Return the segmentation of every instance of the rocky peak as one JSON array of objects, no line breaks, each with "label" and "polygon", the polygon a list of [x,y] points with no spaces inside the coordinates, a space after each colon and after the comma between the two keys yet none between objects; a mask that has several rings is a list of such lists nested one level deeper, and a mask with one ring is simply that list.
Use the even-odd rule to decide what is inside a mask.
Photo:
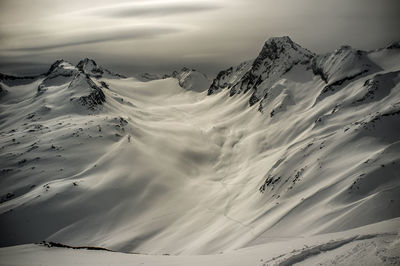
[{"label": "rocky peak", "polygon": [[276,60],[283,61],[281,60],[291,61],[287,63],[295,63],[300,60],[308,60],[314,55],[310,51],[293,42],[287,35],[282,37],[273,37],[268,39],[265,43],[261,51],[258,56],[255,60],[253,64],[253,71],[258,70],[262,65],[267,66],[266,62],[270,64]]},{"label": "rocky peak", "polygon": [[306,57],[310,57],[314,54],[309,51],[291,40],[289,36],[284,36],[282,37],[274,37],[270,38],[265,42],[263,47],[258,57],[261,58],[265,58],[276,59],[280,57],[282,53],[289,53],[294,51],[301,54],[305,55]]},{"label": "rocky peak", "polygon": [[270,38],[265,42],[263,47],[257,58],[258,59],[263,59],[268,58],[272,60],[275,59],[279,58],[280,54],[291,49],[298,49],[291,39],[287,36],[283,36],[285,37],[274,37]]},{"label": "rocky peak", "polygon": [[72,70],[76,68],[73,65],[67,61],[63,59],[58,59],[51,65],[47,73],[48,74],[49,74],[53,72],[57,71],[61,69],[66,70]]},{"label": "rocky peak", "polygon": [[235,85],[231,87],[230,94],[231,96],[235,94],[249,91],[251,88],[254,92],[249,100],[250,106],[262,99],[267,94],[270,87],[295,65],[298,64],[308,64],[314,55],[314,54],[306,49],[295,43],[287,36],[282,37],[274,37],[267,40],[258,56],[254,61],[250,69]]},{"label": "rocky peak", "polygon": [[71,77],[75,75],[78,71],[76,67],[71,64],[63,59],[59,59],[52,64],[46,74],[46,80],[50,80],[55,78],[58,77]]},{"label": "rocky peak", "polygon": [[77,64],[77,68],[83,73],[93,77],[101,77],[104,72],[104,70],[100,67],[97,64],[94,60],[87,58],[86,58],[82,60]]}]

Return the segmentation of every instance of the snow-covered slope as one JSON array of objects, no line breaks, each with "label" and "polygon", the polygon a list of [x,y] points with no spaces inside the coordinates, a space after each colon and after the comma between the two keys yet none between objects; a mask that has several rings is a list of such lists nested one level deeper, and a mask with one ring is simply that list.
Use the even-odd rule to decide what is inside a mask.
[{"label": "snow-covered slope", "polygon": [[78,63],[76,67],[83,73],[91,77],[100,78],[102,77],[107,78],[126,78],[125,76],[115,73],[114,73],[107,69],[101,67],[97,65],[97,64],[94,60],[87,58],[85,58]]},{"label": "snow-covered slope", "polygon": [[159,265],[218,265],[222,266],[263,265],[348,265],[356,266],[389,265],[396,265],[400,263],[399,249],[400,245],[398,230],[400,226],[399,218],[347,231],[304,238],[283,238],[271,240],[268,244],[259,245],[238,250],[225,252],[220,254],[200,255],[182,255],[176,256],[168,254],[158,255],[134,254],[127,254],[100,250],[93,247],[70,248],[56,247],[57,244],[50,243],[30,244],[4,248],[0,249],[1,265],[53,265],[66,266],[79,264],[83,266],[100,265],[148,265],[152,266]]},{"label": "snow-covered slope", "polygon": [[[284,239],[301,239],[291,261],[325,248],[329,240],[348,240],[344,231],[374,224],[388,225],[400,215],[400,49],[393,47],[363,53],[345,46],[329,55],[317,56],[296,44],[286,37],[269,39],[256,60],[220,74],[207,91],[200,92],[181,87],[188,77],[160,79],[144,82],[134,78],[123,78],[96,75],[93,62],[86,67],[74,66],[64,61],[56,62],[46,75],[30,79],[2,79],[1,86],[4,92],[0,99],[0,156],[1,170],[0,188],[1,202],[0,209],[1,247],[48,240],[74,246],[98,246],[118,251],[151,254],[214,254],[257,245],[258,251],[268,254],[263,259],[285,254],[286,258],[292,256],[289,251],[268,253],[273,245]],[[383,226],[378,233],[388,233],[389,239],[373,241],[383,247],[386,240],[397,247],[398,230]],[[28,247],[28,251],[10,248],[8,252],[42,252],[43,247]],[[299,250],[304,243],[313,243],[320,248]],[[314,240],[334,232],[317,245]],[[248,106],[255,96],[260,105]],[[362,243],[373,246],[372,242],[361,237]],[[335,89],[325,93],[326,87],[333,84]],[[334,254],[342,255],[347,251],[336,249]]]},{"label": "snow-covered slope", "polygon": [[[229,68],[228,71],[228,76],[241,77],[237,80],[233,80],[227,83],[231,96],[240,93],[245,93],[251,90],[252,94],[249,100],[250,105],[253,105],[267,95],[270,88],[274,83],[280,79],[282,75],[289,71],[294,66],[300,64],[308,64],[313,55],[311,52],[303,48],[299,45],[293,42],[288,36],[271,38],[266,41],[261,51],[257,57],[253,62],[250,69],[248,69],[248,62],[244,62],[235,68],[234,74],[229,73]],[[216,84],[220,76],[225,76],[224,71],[217,76]],[[213,91],[216,89],[212,86],[209,90]],[[247,71],[243,76],[242,71],[247,69]]]},{"label": "snow-covered slope", "polygon": [[163,74],[165,75],[150,73],[144,73],[138,74],[134,76],[137,80],[145,82],[150,81],[164,79],[173,78],[178,80],[179,86],[189,91],[202,92],[206,90],[210,87],[211,82],[205,74],[198,71],[194,69],[186,68],[188,67],[184,67],[180,70],[176,70],[169,74]]},{"label": "snow-covered slope", "polygon": [[187,90],[198,92],[202,92],[206,90],[210,87],[211,82],[210,81],[205,74],[202,73],[193,69],[189,69],[189,68],[184,67],[179,71],[174,71],[171,76],[172,77],[178,79],[179,83],[179,85],[183,88]]},{"label": "snow-covered slope", "polygon": [[225,89],[234,85],[251,69],[252,64],[254,60],[248,60],[238,65],[219,72],[215,79],[213,81],[208,91],[208,95],[214,94],[219,92],[223,89]]}]

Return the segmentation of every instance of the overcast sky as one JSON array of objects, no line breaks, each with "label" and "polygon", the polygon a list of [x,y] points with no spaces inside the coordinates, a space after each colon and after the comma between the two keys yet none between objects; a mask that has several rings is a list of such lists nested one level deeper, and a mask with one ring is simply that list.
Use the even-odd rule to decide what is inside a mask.
[{"label": "overcast sky", "polygon": [[385,46],[391,42],[400,40],[400,0],[209,0],[190,1],[186,0],[113,0],[0,0],[0,72],[27,74],[42,72],[48,68],[56,59],[63,58],[74,63],[85,57],[93,58],[100,64],[114,71],[129,75],[138,72],[150,72],[165,73],[184,66],[195,68],[212,75],[217,71],[251,58],[257,55],[265,40],[270,37],[288,35],[296,42],[314,52],[321,53],[333,50],[344,43],[360,49],[369,50]]}]

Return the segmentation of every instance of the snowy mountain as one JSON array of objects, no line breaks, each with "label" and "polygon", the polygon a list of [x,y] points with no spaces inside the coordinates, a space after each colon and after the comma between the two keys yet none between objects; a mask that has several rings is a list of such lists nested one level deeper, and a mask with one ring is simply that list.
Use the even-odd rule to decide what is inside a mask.
[{"label": "snowy mountain", "polygon": [[[85,265],[134,264],[160,265],[166,263],[173,265],[264,265],[320,264],[368,265],[400,263],[400,175],[400,48],[394,44],[384,48],[366,52],[343,46],[331,53],[317,55],[303,48],[288,37],[268,39],[257,58],[221,71],[211,83],[201,72],[186,68],[156,79],[124,78],[100,67],[93,60],[85,59],[74,65],[63,60],[56,61],[45,74],[35,77],[0,76],[0,192],[1,264],[26,265],[31,262],[49,265],[56,260],[69,266],[73,257]],[[102,250],[85,250],[85,247],[99,247],[115,251],[142,254],[138,255],[113,253]]]},{"label": "snowy mountain", "polygon": [[217,77],[214,79],[208,91],[208,95],[214,94],[221,91],[223,89],[227,87],[231,87],[240,81],[243,77],[250,69],[254,60],[248,60],[236,66],[232,67],[229,68],[218,73]]},{"label": "snowy mountain", "polygon": [[171,77],[175,78],[179,81],[179,85],[183,88],[187,90],[198,92],[202,92],[206,90],[210,87],[211,82],[206,75],[198,71],[184,67],[179,71],[174,71],[171,75]]},{"label": "snowy mountain", "polygon": [[202,92],[208,89],[211,83],[211,82],[205,74],[198,71],[194,69],[186,68],[188,67],[183,67],[180,71],[175,70],[170,74],[159,75],[161,74],[143,73],[139,74],[134,77],[143,82],[155,80],[172,78],[177,79],[179,83],[179,86],[187,90],[191,91]]},{"label": "snowy mountain", "polygon": [[[235,74],[242,77],[230,86],[230,95],[241,93],[245,93],[250,90],[253,92],[249,102],[251,106],[266,96],[270,88],[282,75],[290,70],[294,66],[298,64],[307,64],[313,56],[313,54],[292,41],[289,37],[285,36],[286,37],[277,37],[268,39],[265,43],[261,51],[257,57],[253,62],[251,68],[243,75],[239,74],[242,72],[242,68],[236,69]],[[247,64],[246,61],[240,65],[245,69]]]}]

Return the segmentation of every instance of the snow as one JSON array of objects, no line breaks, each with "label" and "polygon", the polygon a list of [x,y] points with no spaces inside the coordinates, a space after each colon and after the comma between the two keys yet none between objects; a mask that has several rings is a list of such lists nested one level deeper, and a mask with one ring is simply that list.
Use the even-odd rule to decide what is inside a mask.
[{"label": "snow", "polygon": [[159,255],[131,254],[94,250],[47,247],[41,244],[32,244],[1,248],[0,253],[1,260],[0,265],[52,265],[56,264],[61,266],[66,265],[170,265],[227,265],[231,266],[238,265],[359,265],[367,266],[372,265],[396,265],[400,263],[400,239],[399,235],[400,221],[399,218],[339,233],[319,235],[306,238],[302,237],[294,238],[283,238],[271,239],[269,243],[213,255],[182,255],[176,256],[168,254]]},{"label": "snow", "polygon": [[308,64],[313,55],[314,54],[294,42],[287,36],[282,37],[274,37],[267,40],[259,54],[252,64],[251,69],[236,83],[230,88],[231,92],[229,93],[232,95],[243,92],[245,93],[250,90],[254,91],[249,101],[250,105],[254,104],[265,97],[268,93],[272,85],[280,79],[282,75],[289,71],[292,67],[298,64]]},{"label": "snow", "polygon": [[320,55],[314,58],[313,63],[313,67],[314,71],[320,72],[321,77],[325,81],[330,84],[335,83],[348,77],[355,77],[362,74],[366,72],[370,72],[379,70],[379,67],[374,64],[368,57],[368,55],[366,52],[354,49],[349,46],[341,46],[340,48],[335,50],[334,52],[323,55]]},{"label": "snow", "polygon": [[210,87],[211,82],[205,74],[198,71],[194,69],[186,68],[188,67],[184,67],[178,71],[174,71],[170,74],[165,74],[163,75],[151,73],[143,73],[135,75],[135,78],[140,81],[144,82],[162,79],[174,78],[178,80],[179,86],[189,91],[202,92],[206,90]]},{"label": "snow", "polygon": [[192,69],[184,68],[181,71],[173,73],[173,75],[172,76],[178,80],[181,87],[187,90],[198,92],[202,92],[206,90],[210,87],[211,82],[210,81],[205,74],[202,73]]},{"label": "snow", "polygon": [[231,67],[218,73],[217,77],[214,79],[208,91],[208,95],[214,94],[219,92],[223,89],[225,89],[234,85],[250,70],[254,59],[243,62],[237,66]]},{"label": "snow", "polygon": [[[196,70],[184,69],[173,77],[145,81],[113,75],[105,71],[102,75],[90,75],[96,64],[87,59],[82,67],[58,60],[47,74],[28,81],[16,79],[1,82],[2,89],[8,91],[0,97],[0,195],[1,265],[51,264],[55,261],[83,265],[131,264],[232,265],[286,265],[295,263],[331,265],[336,260],[344,264],[398,263],[400,202],[400,137],[399,64],[391,58],[399,58],[400,49],[384,49],[362,54],[362,62],[370,61],[376,68],[334,86],[324,93],[328,84],[311,68],[313,54],[284,38],[272,40],[267,44],[276,43],[285,47],[283,59],[277,53],[269,74],[255,71],[255,63],[245,63],[226,72],[213,82],[215,90],[210,95],[208,79]],[[257,89],[232,95],[232,86],[243,81],[250,72],[263,78]],[[45,240],[75,246],[93,246],[106,248],[117,252],[51,248],[33,244]],[[338,62],[329,56],[322,65],[331,83],[343,78]],[[260,106],[249,106],[249,98],[260,91]],[[343,56],[343,67],[351,68],[352,63],[346,63],[348,56]],[[344,48],[343,54],[352,53],[350,48]],[[271,59],[266,56],[260,66]],[[118,253],[141,253],[136,255]]]}]

